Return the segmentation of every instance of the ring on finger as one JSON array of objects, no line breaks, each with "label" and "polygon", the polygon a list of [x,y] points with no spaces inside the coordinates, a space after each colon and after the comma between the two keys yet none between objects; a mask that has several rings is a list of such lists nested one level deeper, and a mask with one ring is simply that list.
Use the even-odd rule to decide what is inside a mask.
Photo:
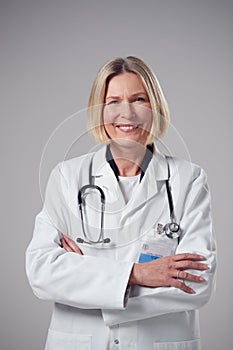
[{"label": "ring on finger", "polygon": [[176,278],[179,279],[179,275],[181,271],[179,270],[178,269]]}]

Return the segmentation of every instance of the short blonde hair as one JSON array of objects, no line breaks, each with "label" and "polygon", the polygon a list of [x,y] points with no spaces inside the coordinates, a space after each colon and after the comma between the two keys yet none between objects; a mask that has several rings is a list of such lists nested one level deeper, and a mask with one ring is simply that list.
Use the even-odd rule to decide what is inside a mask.
[{"label": "short blonde hair", "polygon": [[155,138],[160,139],[165,133],[168,127],[170,120],[170,115],[167,103],[157,78],[151,69],[139,58],[133,56],[129,56],[125,58],[115,58],[106,62],[100,69],[95,79],[91,90],[88,104],[87,123],[89,132],[98,143],[109,143],[110,139],[105,129],[103,121],[103,110],[105,102],[105,98],[109,82],[115,76],[128,72],[134,73],[139,76],[147,93],[152,111],[153,119],[151,131],[147,139],[147,145],[153,142]]}]

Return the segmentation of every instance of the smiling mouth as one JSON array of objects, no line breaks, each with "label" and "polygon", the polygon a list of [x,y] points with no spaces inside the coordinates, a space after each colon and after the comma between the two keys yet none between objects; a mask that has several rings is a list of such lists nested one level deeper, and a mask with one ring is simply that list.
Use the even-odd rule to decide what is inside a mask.
[{"label": "smiling mouth", "polygon": [[115,128],[116,127],[122,131],[132,131],[138,129],[140,126],[137,124],[115,124]]}]

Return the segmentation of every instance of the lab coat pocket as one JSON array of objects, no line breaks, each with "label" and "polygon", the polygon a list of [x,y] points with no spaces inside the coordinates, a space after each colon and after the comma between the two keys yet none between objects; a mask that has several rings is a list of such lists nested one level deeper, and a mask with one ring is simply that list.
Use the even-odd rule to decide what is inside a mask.
[{"label": "lab coat pocket", "polygon": [[185,341],[178,342],[154,343],[154,350],[201,350],[201,346],[199,338],[195,340]]},{"label": "lab coat pocket", "polygon": [[177,239],[173,239],[169,238],[165,235],[161,235],[153,232],[147,235],[146,235],[142,238],[141,245],[140,253],[138,258],[138,262],[142,263],[151,261],[161,257],[173,255],[174,254],[177,247]]},{"label": "lab coat pocket", "polygon": [[91,350],[92,346],[91,348],[92,336],[90,335],[85,335],[73,333],[68,333],[55,331],[50,329],[48,333],[47,341],[46,343],[45,350]]}]

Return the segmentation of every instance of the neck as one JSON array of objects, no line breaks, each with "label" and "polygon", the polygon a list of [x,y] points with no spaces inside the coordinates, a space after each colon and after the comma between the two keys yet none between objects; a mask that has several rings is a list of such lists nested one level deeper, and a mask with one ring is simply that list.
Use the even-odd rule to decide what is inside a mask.
[{"label": "neck", "polygon": [[134,147],[126,148],[128,147],[119,147],[119,145],[115,145],[114,143],[111,143],[110,148],[112,155],[117,166],[119,172],[118,176],[134,176],[140,173],[141,171],[140,166],[142,162],[145,155],[146,150],[146,146],[139,144],[135,144]]}]

